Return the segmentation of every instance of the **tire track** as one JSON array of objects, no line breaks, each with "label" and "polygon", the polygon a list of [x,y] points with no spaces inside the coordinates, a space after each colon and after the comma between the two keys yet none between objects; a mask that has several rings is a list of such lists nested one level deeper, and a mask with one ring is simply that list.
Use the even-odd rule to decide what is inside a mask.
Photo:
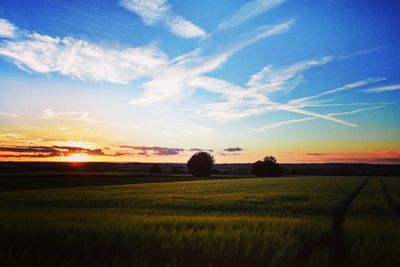
[{"label": "tire track", "polygon": [[330,259],[330,265],[335,267],[337,266],[339,267],[346,266],[346,263],[344,247],[344,239],[342,229],[342,225],[347,209],[355,198],[360,192],[367,184],[369,180],[369,178],[359,184],[342,202],[332,216],[333,224],[333,230],[331,234],[323,235],[316,241],[309,241],[305,243],[299,252],[288,261],[288,266],[298,266],[300,267],[307,266],[310,260],[313,251],[319,247],[322,247],[323,245],[327,245],[329,249],[331,254]]},{"label": "tire track", "polygon": [[396,217],[398,220],[400,217],[400,209],[398,205],[394,202],[388,190],[386,185],[382,179],[383,178],[378,178],[379,181],[381,185],[384,196],[385,203],[395,218]]},{"label": "tire track", "polygon": [[347,197],[342,204],[341,208],[339,208],[334,216],[333,234],[328,242],[328,246],[331,253],[330,261],[332,266],[346,266],[345,250],[344,245],[344,237],[342,229],[342,226],[346,212],[351,203],[361,191],[365,187],[369,181],[369,179],[367,179],[359,185],[352,194]]}]

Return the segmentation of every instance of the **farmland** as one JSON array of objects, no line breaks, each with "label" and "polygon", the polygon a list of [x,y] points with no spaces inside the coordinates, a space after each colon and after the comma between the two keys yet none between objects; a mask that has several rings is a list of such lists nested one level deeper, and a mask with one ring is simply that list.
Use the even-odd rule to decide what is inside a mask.
[{"label": "farmland", "polygon": [[70,188],[41,188],[0,191],[0,257],[4,266],[25,266],[29,265],[52,266],[285,266],[326,266],[342,264],[353,266],[395,266],[400,264],[397,256],[400,252],[400,234],[397,208],[400,201],[400,180],[393,178],[339,177],[306,177],[213,179],[209,180],[143,183],[101,186],[85,186]]}]

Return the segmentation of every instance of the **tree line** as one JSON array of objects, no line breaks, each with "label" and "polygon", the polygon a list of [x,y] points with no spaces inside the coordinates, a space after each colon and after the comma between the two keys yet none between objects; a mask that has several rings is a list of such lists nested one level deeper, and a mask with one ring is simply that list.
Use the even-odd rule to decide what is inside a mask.
[{"label": "tree line", "polygon": [[[189,159],[186,165],[191,172],[193,176],[200,177],[210,177],[213,171],[213,166],[215,162],[214,157],[210,153],[206,152],[197,152]],[[256,161],[251,165],[251,169],[252,173],[257,177],[262,177],[283,176],[283,169],[277,161],[273,156],[267,156],[262,160]],[[161,173],[162,171],[160,167],[156,164],[150,168],[149,173]]]}]

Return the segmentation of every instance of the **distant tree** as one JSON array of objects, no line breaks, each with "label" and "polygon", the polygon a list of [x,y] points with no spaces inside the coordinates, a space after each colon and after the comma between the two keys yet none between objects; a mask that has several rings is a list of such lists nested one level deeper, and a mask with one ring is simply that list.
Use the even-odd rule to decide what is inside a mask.
[{"label": "distant tree", "polygon": [[214,159],[213,156],[206,152],[197,152],[191,157],[187,163],[187,166],[194,176],[199,176],[208,177],[211,175],[212,171],[212,167],[214,163]]},{"label": "distant tree", "polygon": [[176,166],[172,168],[171,172],[174,173],[180,174],[183,173],[182,168],[180,167],[176,167]]},{"label": "distant tree", "polygon": [[158,164],[154,164],[149,170],[149,173],[162,173],[162,170]]},{"label": "distant tree", "polygon": [[212,174],[220,174],[220,171],[217,169],[213,169],[212,172]]},{"label": "distant tree", "polygon": [[258,161],[252,164],[251,169],[253,174],[259,177],[283,176],[283,170],[281,166],[277,163],[276,159],[272,156],[267,156],[262,160],[264,161]]}]

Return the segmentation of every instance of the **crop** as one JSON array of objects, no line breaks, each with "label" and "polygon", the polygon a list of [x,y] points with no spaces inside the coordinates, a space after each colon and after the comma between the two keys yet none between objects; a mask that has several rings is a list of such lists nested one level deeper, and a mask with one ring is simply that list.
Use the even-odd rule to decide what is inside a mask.
[{"label": "crop", "polygon": [[[0,192],[0,257],[4,265],[77,266],[152,266],[156,265],[177,266],[280,266],[290,264],[299,259],[316,266],[328,265],[331,259],[329,247],[320,242],[332,234],[333,215],[343,202],[365,179],[361,177],[289,177],[285,178],[252,178],[140,184],[112,186],[92,186],[72,188]],[[353,229],[350,223],[346,229]],[[356,235],[348,238],[360,238]]]}]

